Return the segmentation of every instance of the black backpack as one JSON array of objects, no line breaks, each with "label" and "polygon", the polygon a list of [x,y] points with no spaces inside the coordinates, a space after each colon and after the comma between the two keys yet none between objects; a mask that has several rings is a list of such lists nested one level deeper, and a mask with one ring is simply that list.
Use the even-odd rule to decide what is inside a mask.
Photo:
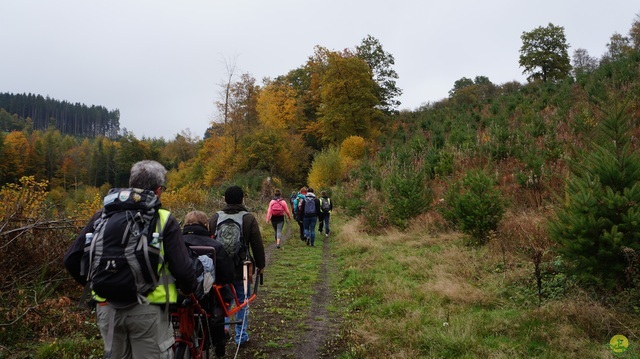
[{"label": "black backpack", "polygon": [[321,209],[323,213],[327,213],[329,212],[331,208],[330,199],[328,198],[323,197],[320,199],[321,205]]},{"label": "black backpack", "polygon": [[94,233],[87,233],[81,268],[81,275],[87,275],[87,285],[99,296],[115,303],[124,304],[137,302],[142,303],[147,301],[146,296],[158,286],[160,269],[165,264],[161,253],[163,227],[155,231],[158,222],[160,202],[153,192],[139,189],[112,189],[104,199],[104,208],[101,216],[94,224]]}]

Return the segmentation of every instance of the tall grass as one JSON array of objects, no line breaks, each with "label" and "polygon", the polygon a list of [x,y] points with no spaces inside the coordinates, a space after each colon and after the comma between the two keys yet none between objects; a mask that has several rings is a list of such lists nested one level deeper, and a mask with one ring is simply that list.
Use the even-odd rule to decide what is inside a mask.
[{"label": "tall grass", "polygon": [[438,221],[423,217],[416,219],[405,233],[391,230],[376,236],[367,235],[362,229],[358,219],[352,220],[341,227],[335,255],[342,269],[339,289],[353,293],[353,300],[348,307],[351,325],[350,348],[343,358],[603,358],[614,357],[608,341],[616,334],[626,335],[631,344],[623,356],[628,358],[640,356],[636,329],[640,321],[635,317],[598,304],[576,288],[538,300],[536,290],[535,267],[527,253],[511,248],[505,257],[505,249],[494,243],[481,247],[470,247],[461,234],[437,231]]}]

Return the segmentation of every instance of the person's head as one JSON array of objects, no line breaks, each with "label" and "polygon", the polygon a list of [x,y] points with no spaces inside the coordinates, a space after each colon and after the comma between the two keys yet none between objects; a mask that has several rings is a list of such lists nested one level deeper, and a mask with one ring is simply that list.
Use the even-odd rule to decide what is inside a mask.
[{"label": "person's head", "polygon": [[308,189],[306,188],[308,187],[304,186],[300,189],[300,193],[304,195],[305,194],[306,194]]},{"label": "person's head", "polygon": [[321,190],[321,195],[322,197],[326,197],[327,196],[327,192],[323,190],[322,192]]},{"label": "person's head", "polygon": [[274,190],[274,194],[276,197],[280,197],[282,194],[280,189],[276,189]]},{"label": "person's head", "polygon": [[228,204],[242,204],[244,196],[244,193],[241,187],[237,186],[231,186],[229,187],[228,187],[224,194],[225,198],[225,202]]},{"label": "person's head", "polygon": [[163,165],[153,160],[144,160],[136,163],[132,166],[130,173],[129,186],[132,188],[138,188],[153,191],[158,195],[165,190],[165,180],[167,171]]},{"label": "person's head", "polygon": [[205,212],[199,211],[192,211],[188,213],[187,213],[184,220],[184,225],[201,225],[208,228],[208,217]]},{"label": "person's head", "polygon": [[313,193],[314,191],[314,189],[310,187],[307,189],[307,193]]}]

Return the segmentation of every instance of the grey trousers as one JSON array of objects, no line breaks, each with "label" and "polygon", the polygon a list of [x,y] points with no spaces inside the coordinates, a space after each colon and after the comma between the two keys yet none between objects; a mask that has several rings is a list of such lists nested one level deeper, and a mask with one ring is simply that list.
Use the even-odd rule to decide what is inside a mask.
[{"label": "grey trousers", "polygon": [[105,346],[105,358],[126,358],[137,359],[150,358],[169,359],[173,358],[172,346],[174,342],[173,329],[168,313],[163,310],[164,306],[138,304],[126,309],[117,309],[107,304],[99,303],[96,308],[97,321]]}]

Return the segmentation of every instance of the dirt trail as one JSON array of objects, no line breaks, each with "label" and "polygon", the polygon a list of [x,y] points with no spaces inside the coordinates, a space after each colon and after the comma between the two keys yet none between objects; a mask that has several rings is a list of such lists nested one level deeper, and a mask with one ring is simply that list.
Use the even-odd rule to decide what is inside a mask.
[{"label": "dirt trail", "polygon": [[[318,281],[314,287],[316,291],[311,298],[311,309],[304,321],[304,325],[292,323],[284,323],[260,308],[270,302],[267,291],[259,292],[259,296],[251,313],[249,328],[251,335],[249,343],[239,349],[237,358],[298,358],[302,359],[321,358],[336,358],[339,346],[334,342],[340,326],[339,319],[327,309],[333,297],[330,286],[331,255],[330,251],[329,240],[323,236],[318,235],[315,242],[322,241],[323,259],[319,272]],[[293,226],[287,225],[283,234],[282,242],[283,248],[289,240],[298,240],[297,227],[294,221]],[[276,249],[271,238],[264,237],[267,267],[274,261],[272,254]],[[273,345],[274,331],[277,331],[278,336],[286,338],[286,345]],[[224,358],[233,358],[237,348],[230,344],[227,348],[227,354]]]}]

